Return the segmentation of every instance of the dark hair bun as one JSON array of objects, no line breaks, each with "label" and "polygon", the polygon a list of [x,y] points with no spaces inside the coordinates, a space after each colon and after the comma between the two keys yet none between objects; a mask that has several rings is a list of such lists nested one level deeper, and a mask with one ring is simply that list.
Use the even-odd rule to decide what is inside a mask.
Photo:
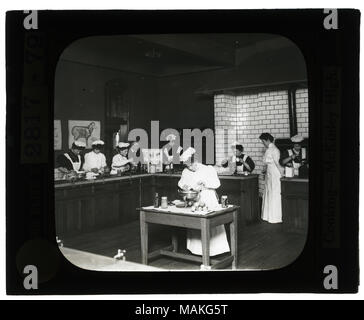
[{"label": "dark hair bun", "polygon": [[259,139],[264,140],[270,140],[268,141],[272,142],[274,141],[274,137],[269,133],[262,133],[259,137]]}]

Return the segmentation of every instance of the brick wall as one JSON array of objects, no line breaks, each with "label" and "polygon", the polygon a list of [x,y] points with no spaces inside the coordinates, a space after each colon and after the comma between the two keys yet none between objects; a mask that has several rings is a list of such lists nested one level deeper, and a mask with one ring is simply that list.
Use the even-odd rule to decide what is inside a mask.
[{"label": "brick wall", "polygon": [[[219,163],[231,153],[230,145],[232,141],[237,140],[241,142],[244,146],[245,152],[252,158],[256,165],[254,172],[260,174],[263,166],[262,159],[265,149],[258,137],[263,132],[269,132],[276,138],[286,138],[290,137],[289,124],[288,99],[288,92],[283,90],[279,91],[263,91],[258,93],[252,94],[233,96],[235,95],[216,95],[214,100],[215,106],[215,142],[216,162]],[[297,119],[298,132],[308,138],[308,94],[307,89],[301,89],[296,91]],[[264,180],[260,176],[259,190],[263,191]]]},{"label": "brick wall", "polygon": [[298,133],[304,136],[304,137],[308,137],[309,132],[308,119],[308,90],[306,89],[301,89],[296,91],[296,105],[297,121],[297,125]]},{"label": "brick wall", "polygon": [[228,156],[229,152],[228,144],[237,139],[236,133],[236,129],[240,123],[239,123],[237,115],[237,108],[236,97],[232,95],[216,95],[214,98],[214,102],[215,106],[214,110],[215,114],[214,116],[215,120],[215,142],[216,162],[219,163]]}]

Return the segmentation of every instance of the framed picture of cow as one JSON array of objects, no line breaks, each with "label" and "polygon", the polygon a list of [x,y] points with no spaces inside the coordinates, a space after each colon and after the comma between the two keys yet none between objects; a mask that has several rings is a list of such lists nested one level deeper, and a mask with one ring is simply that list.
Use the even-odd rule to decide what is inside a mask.
[{"label": "framed picture of cow", "polygon": [[90,149],[93,141],[100,139],[101,125],[100,121],[90,120],[68,120],[69,142],[69,147],[71,147],[72,143],[78,140],[86,142],[86,148]]}]

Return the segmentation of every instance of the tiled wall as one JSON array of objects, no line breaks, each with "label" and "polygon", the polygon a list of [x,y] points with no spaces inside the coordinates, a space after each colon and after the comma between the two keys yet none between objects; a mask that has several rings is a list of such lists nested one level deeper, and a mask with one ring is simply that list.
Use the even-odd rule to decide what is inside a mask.
[{"label": "tiled wall", "polygon": [[[237,114],[237,108],[236,97],[231,95],[216,95],[214,98],[215,109],[214,107],[215,115],[215,142],[216,162],[220,163],[226,156],[228,152],[228,144],[229,140],[236,140],[236,129],[239,124]],[[231,130],[233,132],[231,135]],[[230,135],[227,133],[230,132]]]},{"label": "tiled wall", "polygon": [[297,121],[297,125],[298,133],[302,134],[304,137],[308,137],[309,132],[308,119],[308,90],[306,89],[301,89],[296,91],[296,105]]},{"label": "tiled wall", "polygon": [[[215,95],[215,138],[216,162],[219,163],[224,159],[230,155],[231,151],[230,145],[232,141],[237,140],[241,142],[244,146],[245,152],[254,160],[256,167],[254,172],[260,174],[263,168],[262,159],[265,150],[264,147],[259,139],[259,135],[263,132],[269,132],[276,138],[286,138],[290,137],[289,124],[288,99],[288,91],[263,91],[258,93],[252,94],[233,96],[235,95]],[[308,138],[308,94],[307,89],[301,89],[296,91],[297,119],[298,132]],[[264,183],[261,174],[260,177],[260,192],[262,192]]]}]

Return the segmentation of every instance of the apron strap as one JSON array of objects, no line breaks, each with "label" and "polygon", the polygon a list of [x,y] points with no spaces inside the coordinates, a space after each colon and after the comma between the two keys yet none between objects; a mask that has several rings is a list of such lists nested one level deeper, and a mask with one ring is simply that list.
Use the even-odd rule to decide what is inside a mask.
[{"label": "apron strap", "polygon": [[302,148],[301,150],[302,154],[302,159],[306,159],[306,148]]},{"label": "apron strap", "polygon": [[[68,153],[64,153],[64,155],[71,163],[74,170],[78,171],[80,169],[81,165],[81,158],[79,154],[78,156],[78,160],[80,161],[76,162],[73,162],[71,158]],[[75,168],[75,164],[79,164],[78,167],[78,169]]]}]

